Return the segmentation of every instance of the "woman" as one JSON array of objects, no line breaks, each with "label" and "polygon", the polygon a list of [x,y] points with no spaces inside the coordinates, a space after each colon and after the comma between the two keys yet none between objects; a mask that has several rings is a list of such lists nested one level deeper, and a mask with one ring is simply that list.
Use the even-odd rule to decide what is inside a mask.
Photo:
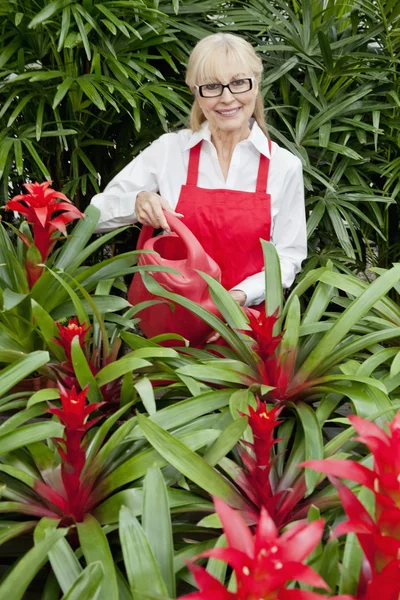
[{"label": "woman", "polygon": [[298,158],[268,139],[264,118],[264,110],[259,87],[262,74],[262,63],[250,44],[238,36],[219,33],[206,37],[197,44],[189,59],[186,81],[194,96],[189,129],[163,135],[126,166],[108,185],[103,193],[96,195],[91,202],[101,210],[98,233],[136,222],[170,231],[162,210],[168,211],[181,218],[197,237],[205,249],[221,267],[222,283],[241,306],[259,305],[265,298],[265,285],[260,238],[273,241],[280,258],[283,286],[290,287],[306,255],[306,231],[302,166]]}]

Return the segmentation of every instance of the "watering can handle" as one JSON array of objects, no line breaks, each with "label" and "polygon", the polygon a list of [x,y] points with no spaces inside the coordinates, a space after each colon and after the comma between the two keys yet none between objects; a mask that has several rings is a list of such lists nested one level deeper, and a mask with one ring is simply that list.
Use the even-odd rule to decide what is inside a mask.
[{"label": "watering can handle", "polygon": [[[167,211],[164,211],[164,215],[171,230],[174,233],[183,241],[187,249],[188,259],[189,263],[195,264],[196,258],[204,252],[204,250],[200,243],[187,226],[177,217]],[[137,250],[142,250],[146,242],[153,236],[154,228],[151,226],[144,225],[141,230],[137,244]]]}]

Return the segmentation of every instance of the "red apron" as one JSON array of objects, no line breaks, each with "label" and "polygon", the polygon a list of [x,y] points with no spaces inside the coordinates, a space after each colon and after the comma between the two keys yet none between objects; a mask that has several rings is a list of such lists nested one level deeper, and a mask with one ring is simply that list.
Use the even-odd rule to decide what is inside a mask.
[{"label": "red apron", "polygon": [[[255,193],[225,189],[206,189],[197,186],[200,155],[202,142],[190,149],[187,182],[182,187],[176,210],[184,215],[182,220],[200,242],[206,252],[214,259],[221,269],[223,286],[229,291],[248,277],[261,271],[264,267],[263,255],[260,238],[269,241],[271,228],[271,198],[267,191],[270,159],[260,153],[259,167]],[[270,154],[272,145],[268,139]]]}]

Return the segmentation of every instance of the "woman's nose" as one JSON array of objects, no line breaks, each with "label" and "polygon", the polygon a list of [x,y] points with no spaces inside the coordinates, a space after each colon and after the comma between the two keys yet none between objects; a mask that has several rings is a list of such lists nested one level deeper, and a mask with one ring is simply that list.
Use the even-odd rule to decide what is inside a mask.
[{"label": "woman's nose", "polygon": [[229,89],[230,88],[225,87],[221,96],[221,100],[222,100],[225,102],[231,102],[233,99],[234,101],[233,95]]}]

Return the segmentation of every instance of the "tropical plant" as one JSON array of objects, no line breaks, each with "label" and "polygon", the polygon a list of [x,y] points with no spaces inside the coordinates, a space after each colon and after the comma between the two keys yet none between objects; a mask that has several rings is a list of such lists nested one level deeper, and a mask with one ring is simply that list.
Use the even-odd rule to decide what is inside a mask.
[{"label": "tropical plant", "polygon": [[[355,416],[349,417],[350,422],[359,434],[358,441],[367,445],[373,457],[374,462],[373,470],[358,462],[349,460],[309,461],[304,464],[308,467],[322,472],[336,482],[341,501],[349,520],[336,527],[335,535],[339,536],[350,532],[355,533],[363,550],[365,563],[361,566],[358,587],[360,600],[372,600],[379,590],[388,598],[397,600],[400,593],[400,584],[398,578],[400,567],[399,553],[400,547],[399,535],[397,530],[400,516],[399,507],[399,464],[398,460],[400,437],[400,417],[398,413],[390,424],[388,422],[389,434],[376,425]],[[337,481],[337,477],[349,479],[371,490],[375,497],[375,519],[371,516],[366,508],[351,491]]]},{"label": "tropical plant", "polygon": [[[303,591],[285,588],[290,581],[297,580],[310,586],[327,590],[330,586],[312,569],[303,563],[308,556],[316,547],[320,541],[324,530],[324,521],[320,519],[311,523],[297,523],[280,536],[276,527],[266,509],[262,508],[261,517],[254,536],[243,520],[236,512],[221,501],[216,498],[215,503],[227,540],[228,548],[216,548],[201,553],[198,557],[210,557],[224,561],[232,567],[235,574],[236,592],[228,591],[220,581],[208,573],[206,569],[190,564],[189,566],[201,591],[182,597],[187,600],[247,600],[251,598],[267,598],[271,600],[315,600],[326,597],[310,591]],[[336,600],[353,600],[349,595],[333,596]]]},{"label": "tropical plant", "polygon": [[359,268],[371,263],[389,266],[398,252],[396,207],[388,211],[388,203],[398,196],[399,166],[398,126],[399,110],[399,84],[396,72],[400,38],[398,33],[400,15],[396,3],[353,0],[343,2],[329,1],[237,0],[221,10],[216,20],[227,29],[247,36],[259,51],[263,60],[265,73],[262,92],[264,98],[268,128],[273,138],[300,158],[303,164],[307,191],[308,232],[311,249],[318,254],[330,247],[333,259],[339,243],[343,255],[334,262],[338,268],[343,265],[344,253],[351,268],[355,260]]},{"label": "tropical plant", "polygon": [[10,188],[18,192],[21,180],[51,179],[83,210],[91,196],[128,162],[135,153],[174,123],[183,121],[187,113],[189,96],[182,84],[181,72],[192,43],[207,32],[206,26],[195,23],[211,3],[190,4],[191,10],[178,15],[179,3],[174,1],[121,3],[93,1],[77,2],[4,0],[0,9],[1,30],[0,35],[0,176],[2,200],[7,201]]},{"label": "tropical plant", "polygon": [[[2,301],[2,311],[0,315],[0,348],[20,354],[36,350],[49,349],[53,356],[62,361],[63,354],[53,340],[58,336],[58,329],[55,321],[76,315],[82,323],[89,322],[88,314],[100,313],[112,322],[119,319],[114,313],[124,309],[134,310],[123,297],[110,293],[112,288],[126,289],[119,278],[126,274],[136,271],[137,267],[133,267],[137,259],[136,251],[128,252],[105,260],[88,267],[82,265],[100,248],[119,233],[121,229],[95,240],[91,239],[99,217],[99,211],[94,207],[89,207],[84,216],[70,233],[66,240],[61,242],[53,249],[45,262],[35,254],[32,261],[30,252],[36,248],[27,223],[23,221],[18,230],[12,227],[16,234],[9,237],[4,225],[0,224],[0,293]],[[53,243],[53,236],[47,240],[50,247]],[[32,278],[37,279],[31,288]],[[127,318],[125,325],[130,326]]]},{"label": "tropical plant", "polygon": [[51,182],[41,183],[25,184],[28,193],[16,196],[6,204],[5,208],[25,216],[26,222],[32,229],[24,227],[25,223],[21,224],[21,229],[16,232],[18,236],[26,246],[25,267],[30,290],[44,271],[41,264],[46,262],[59,236],[58,231],[66,235],[66,225],[75,219],[82,218],[82,214],[65,195],[50,188]]}]

